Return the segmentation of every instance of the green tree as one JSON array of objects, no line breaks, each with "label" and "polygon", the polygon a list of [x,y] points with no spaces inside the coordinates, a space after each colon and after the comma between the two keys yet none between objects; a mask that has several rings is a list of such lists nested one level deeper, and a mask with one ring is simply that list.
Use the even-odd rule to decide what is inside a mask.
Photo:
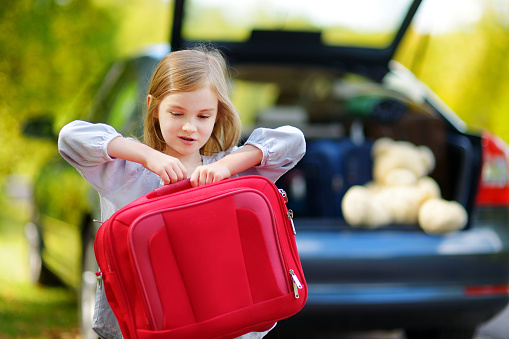
[{"label": "green tree", "polygon": [[115,51],[111,47],[115,36],[117,24],[108,11],[98,7],[86,0],[75,1],[69,0],[17,0],[3,2],[0,6],[0,71],[0,156],[0,178],[12,172],[33,173],[55,145],[51,143],[27,140],[20,133],[22,124],[28,117],[36,115],[67,116],[74,114],[68,111],[69,103],[81,92],[85,91],[92,75],[98,72],[115,57]]},{"label": "green tree", "polygon": [[420,35],[413,30],[406,38],[404,47],[398,56],[398,60],[408,67],[436,93],[469,125],[484,128],[502,137],[505,141],[509,141],[509,120],[505,117],[509,109],[509,102],[508,98],[509,86],[507,79],[509,75],[509,20],[498,7],[504,5],[509,11],[509,5],[501,1],[489,0],[483,2],[483,14],[479,20],[457,30],[453,30],[440,34]]}]

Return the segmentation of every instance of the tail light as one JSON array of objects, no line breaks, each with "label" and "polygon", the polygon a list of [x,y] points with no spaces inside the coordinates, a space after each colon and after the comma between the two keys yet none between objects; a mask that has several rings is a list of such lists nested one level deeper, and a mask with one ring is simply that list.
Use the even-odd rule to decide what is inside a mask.
[{"label": "tail light", "polygon": [[508,168],[509,162],[509,146],[500,138],[488,132],[484,132],[482,138],[482,169],[478,192],[475,203],[479,206],[509,206],[509,172]]},{"label": "tail light", "polygon": [[507,295],[509,294],[509,285],[506,284],[502,285],[489,285],[471,286],[467,286],[464,290],[465,296],[472,297],[484,297],[488,296]]}]

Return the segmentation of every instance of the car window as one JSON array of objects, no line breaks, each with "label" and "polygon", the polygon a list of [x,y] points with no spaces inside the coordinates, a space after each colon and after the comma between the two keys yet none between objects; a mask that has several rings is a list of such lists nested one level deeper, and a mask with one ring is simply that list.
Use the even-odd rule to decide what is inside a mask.
[{"label": "car window", "polygon": [[249,39],[253,30],[271,30],[320,32],[323,44],[336,46],[343,45],[373,47],[383,47],[389,45],[394,38],[414,0],[359,0],[355,1],[347,0],[286,0],[270,1],[248,0],[239,1],[223,0],[187,0],[185,4],[182,32],[183,39],[189,41],[210,41],[243,42]]},{"label": "car window", "polygon": [[237,79],[233,83],[233,89],[231,97],[234,104],[238,111],[242,121],[243,125],[247,126],[255,124],[257,113],[275,105],[279,92],[279,88],[277,84],[268,82],[254,82]]},{"label": "car window", "polygon": [[256,125],[263,125],[267,127],[279,126],[285,124],[289,124],[300,127],[304,124],[315,123],[335,113],[340,104],[335,102],[334,93],[336,84],[340,81],[339,75],[332,71],[314,67],[291,66],[274,68],[262,65],[239,65],[235,67],[236,74],[233,78],[232,85],[232,100],[240,115],[243,125],[248,129]]}]

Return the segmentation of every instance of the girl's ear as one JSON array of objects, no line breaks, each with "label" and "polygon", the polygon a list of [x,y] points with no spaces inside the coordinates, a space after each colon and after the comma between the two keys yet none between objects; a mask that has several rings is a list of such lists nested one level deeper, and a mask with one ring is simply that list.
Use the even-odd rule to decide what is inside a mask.
[{"label": "girl's ear", "polygon": [[[147,107],[150,107],[151,102],[154,100],[153,96],[149,94],[148,96],[147,94]],[[153,118],[158,118],[158,109],[156,109],[153,114]]]}]

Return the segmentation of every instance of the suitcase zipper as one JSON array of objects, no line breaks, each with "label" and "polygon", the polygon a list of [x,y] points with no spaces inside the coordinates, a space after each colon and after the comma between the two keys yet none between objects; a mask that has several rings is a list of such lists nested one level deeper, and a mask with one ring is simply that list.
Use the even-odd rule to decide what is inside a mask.
[{"label": "suitcase zipper", "polygon": [[96,274],[98,285],[99,290],[102,290],[102,280],[103,282],[102,272],[100,271],[98,271],[94,274]]},{"label": "suitcase zipper", "polygon": [[301,296],[299,296],[299,292],[298,290],[303,288],[303,287],[293,269],[290,269],[289,272],[292,282],[294,293],[295,298],[297,299]]},{"label": "suitcase zipper", "polygon": [[[302,289],[303,287],[298,277],[293,269],[289,269],[290,278],[294,293],[295,300],[300,298],[299,292],[299,289]],[[290,221],[292,229],[294,235],[296,235],[296,231],[293,219],[294,213],[293,215],[293,210],[289,209],[287,211],[287,216]],[[281,196],[284,203],[284,205],[287,209],[287,204],[289,200],[287,194],[283,189],[279,189],[279,192]],[[285,259],[284,262],[285,266],[287,266],[287,263]]]},{"label": "suitcase zipper", "polygon": [[292,228],[294,235],[296,235],[296,231],[293,219],[294,213],[293,215],[293,210],[289,209],[287,213],[287,216],[291,223]]},{"label": "suitcase zipper", "polygon": [[288,203],[289,200],[288,197],[287,193],[282,189],[279,189],[279,191],[281,195],[282,196],[285,203],[285,204]]},{"label": "suitcase zipper", "polygon": [[[293,215],[293,210],[289,209],[288,208],[287,215],[287,216],[291,223],[292,229],[295,236],[296,234],[296,230],[293,219],[294,213]],[[284,204],[286,205],[288,203],[289,199],[287,194],[285,190],[281,189],[278,189],[279,192],[283,199]]]}]

